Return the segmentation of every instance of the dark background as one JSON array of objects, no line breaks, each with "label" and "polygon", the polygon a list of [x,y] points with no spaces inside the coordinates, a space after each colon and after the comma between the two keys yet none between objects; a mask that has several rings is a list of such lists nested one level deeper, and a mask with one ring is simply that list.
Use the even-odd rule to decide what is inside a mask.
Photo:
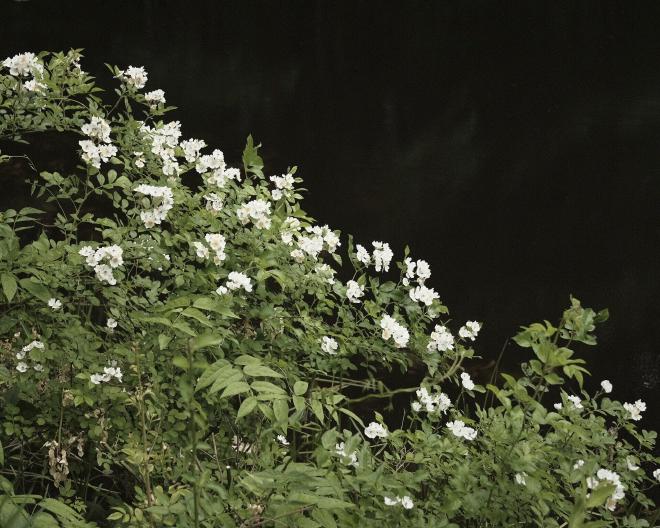
[{"label": "dark background", "polygon": [[[146,89],[164,88],[168,102],[183,108],[170,116],[183,122],[184,137],[202,138],[237,163],[248,132],[261,141],[269,174],[279,174],[296,163],[309,191],[304,207],[321,222],[355,235],[358,242],[389,241],[398,260],[406,243],[415,257],[428,259],[434,273],[432,282],[458,324],[469,318],[486,322],[476,350],[486,358],[496,358],[505,340],[519,325],[546,318],[556,322],[571,293],[591,307],[610,307],[611,319],[601,330],[599,347],[580,352],[589,360],[596,383],[605,376],[614,382],[616,398],[649,401],[644,427],[660,427],[660,320],[658,270],[660,163],[660,2],[458,2],[418,1],[393,4],[372,1],[236,2],[77,2],[1,0],[0,57],[26,51],[86,48],[83,68],[110,85],[103,62],[146,67],[150,77]],[[508,346],[504,363],[511,366],[528,356],[528,351]]]}]

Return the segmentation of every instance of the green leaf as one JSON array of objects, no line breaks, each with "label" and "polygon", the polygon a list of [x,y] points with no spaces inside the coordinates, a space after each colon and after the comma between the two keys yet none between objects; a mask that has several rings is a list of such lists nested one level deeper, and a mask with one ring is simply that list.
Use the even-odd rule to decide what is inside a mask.
[{"label": "green leaf", "polygon": [[19,280],[20,285],[34,296],[45,303],[52,297],[49,290],[40,282],[34,279],[26,279],[28,278]]},{"label": "green leaf", "polygon": [[242,381],[236,381],[229,384],[225,389],[220,398],[224,398],[247,392],[250,390],[250,385]]},{"label": "green leaf", "polygon": [[185,357],[181,355],[177,355],[172,359],[172,363],[176,366],[180,368],[185,371],[188,370],[189,365],[188,361]]},{"label": "green leaf", "polygon": [[207,347],[216,345],[223,341],[220,335],[212,333],[205,333],[191,340],[191,347],[192,351],[194,351]]},{"label": "green leaf", "polygon": [[2,285],[3,291],[8,302],[11,302],[17,290],[17,284],[16,280],[12,274],[5,272],[0,276],[0,280]]},{"label": "green leaf", "polygon": [[278,394],[283,394],[286,392],[282,388],[271,383],[266,381],[256,380],[258,381],[253,381],[251,385],[252,389],[258,392]]},{"label": "green leaf", "polygon": [[308,383],[300,380],[295,382],[293,389],[294,390],[294,394],[298,396],[301,396],[305,394],[308,388]]},{"label": "green leaf", "polygon": [[252,364],[247,364],[243,369],[243,371],[246,375],[254,377],[266,377],[283,378],[284,376],[268,367],[262,365]]},{"label": "green leaf", "polygon": [[239,408],[237,413],[236,420],[244,417],[248,415],[256,408],[257,404],[257,400],[254,396],[250,396],[244,399]]},{"label": "green leaf", "polygon": [[283,426],[285,432],[288,420],[289,408],[286,400],[274,400],[273,407],[274,415],[276,420],[279,425]]},{"label": "green leaf", "polygon": [[311,408],[313,412],[320,422],[323,422],[324,418],[323,410],[323,406],[319,400],[312,400],[310,403]]}]

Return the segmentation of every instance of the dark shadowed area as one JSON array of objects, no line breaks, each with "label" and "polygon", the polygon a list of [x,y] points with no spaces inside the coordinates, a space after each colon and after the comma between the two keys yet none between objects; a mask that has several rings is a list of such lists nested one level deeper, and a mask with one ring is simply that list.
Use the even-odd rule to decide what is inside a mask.
[{"label": "dark shadowed area", "polygon": [[[163,88],[169,103],[181,107],[170,116],[183,122],[184,137],[203,138],[236,162],[249,132],[264,144],[263,154],[270,173],[279,174],[295,163],[309,190],[305,208],[321,222],[355,235],[357,242],[389,241],[399,260],[407,243],[414,257],[428,259],[435,275],[431,281],[458,324],[469,318],[486,322],[476,350],[488,360],[496,358],[504,342],[522,324],[546,318],[556,322],[571,293],[593,308],[610,307],[611,319],[602,329],[598,348],[580,352],[590,363],[596,382],[605,377],[613,381],[616,396],[624,400],[644,399],[651,404],[643,425],[657,428],[660,421],[660,321],[658,269],[660,170],[660,3],[622,2],[407,2],[392,6],[376,1],[232,2],[60,2],[52,0],[10,1],[1,1],[0,56],[30,51],[86,48],[83,68],[111,83],[103,62],[146,67],[149,73],[148,89]],[[0,180],[2,209],[19,198],[12,177],[6,171]],[[512,345],[505,350],[505,365],[514,365],[529,353]],[[57,147],[41,147],[45,156]]]}]

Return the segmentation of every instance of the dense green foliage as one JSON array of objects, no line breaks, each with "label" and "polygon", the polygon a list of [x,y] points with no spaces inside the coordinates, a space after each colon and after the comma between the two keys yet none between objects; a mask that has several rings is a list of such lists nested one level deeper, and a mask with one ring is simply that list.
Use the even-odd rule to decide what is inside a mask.
[{"label": "dense green foliage", "polygon": [[[498,375],[486,387],[474,384],[468,373],[479,323],[469,322],[451,332],[446,309],[426,283],[427,263],[411,260],[407,247],[393,269],[388,244],[374,243],[373,255],[325,227],[317,227],[300,207],[300,182],[294,166],[283,177],[266,178],[258,148],[249,137],[239,170],[226,167],[222,153],[200,154],[201,142],[181,142],[179,124],[161,121],[168,110],[160,93],[143,94],[145,72],[110,68],[119,87],[107,95],[78,66],[79,52],[8,58],[0,75],[0,139],[7,152],[1,163],[27,159],[35,170],[31,184],[35,207],[0,212],[0,484],[0,524],[3,528],[32,526],[205,527],[411,527],[544,526],[548,527],[653,526],[657,513],[647,493],[656,484],[655,433],[635,427],[644,403],[624,404],[610,398],[608,383],[595,395],[582,390],[587,369],[575,349],[595,345],[594,329],[608,314],[585,308],[574,298],[555,326],[547,321],[524,327],[514,340],[529,353],[520,376]],[[65,173],[42,171],[20,152],[20,144],[44,131],[70,139],[78,167]],[[387,388],[387,378],[401,383]]]}]

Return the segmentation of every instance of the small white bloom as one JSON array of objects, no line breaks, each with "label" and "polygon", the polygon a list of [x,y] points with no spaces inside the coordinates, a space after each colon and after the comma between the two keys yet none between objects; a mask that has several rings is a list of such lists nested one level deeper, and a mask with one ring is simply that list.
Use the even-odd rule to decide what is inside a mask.
[{"label": "small white bloom", "polygon": [[401,500],[401,504],[404,509],[412,509],[414,505],[411,497],[406,495],[399,500]]},{"label": "small white bloom", "polygon": [[400,503],[400,499],[398,497],[394,498],[392,498],[385,496],[384,499],[384,504],[388,506],[394,506]]},{"label": "small white bloom", "polygon": [[377,437],[386,438],[389,434],[386,428],[382,425],[376,422],[372,422],[364,429],[364,434],[369,438],[373,439]]},{"label": "small white bloom", "polygon": [[130,66],[124,71],[120,69],[118,77],[124,81],[127,85],[132,87],[136,89],[141,89],[145,86],[147,81],[148,75],[144,68],[145,67],[138,67]]},{"label": "small white bloom", "polygon": [[608,380],[603,380],[600,384],[605,393],[611,393],[613,389],[613,387],[612,383]]},{"label": "small white bloom", "polygon": [[357,244],[356,247],[357,250],[356,255],[356,259],[360,262],[366,265],[368,265],[370,261],[371,258],[366,248],[359,244]]},{"label": "small white bloom", "polygon": [[642,419],[641,413],[646,410],[646,404],[641,400],[637,400],[634,404],[626,403],[623,404],[624,409],[627,410],[629,414],[629,418],[633,420],[638,421]]},{"label": "small white bloom", "polygon": [[573,469],[580,469],[584,464],[584,460],[580,459],[579,460],[578,459],[574,465],[573,464]]},{"label": "small white bloom", "polygon": [[61,301],[55,298],[50,298],[48,301],[48,305],[52,310],[56,311],[61,309],[62,305]]},{"label": "small white bloom", "polygon": [[449,422],[446,425],[455,436],[468,440],[472,440],[476,437],[477,431],[470,427],[466,426],[464,422],[460,420]]},{"label": "small white bloom", "polygon": [[24,362],[19,362],[16,367],[16,370],[22,373],[26,372],[28,368],[27,364]]},{"label": "small white bloom", "polygon": [[460,378],[461,376],[461,382],[463,387],[468,390],[473,390],[475,386],[469,374],[465,372],[462,372]]},{"label": "small white bloom", "polygon": [[111,329],[111,330],[117,327],[118,323],[117,322],[114,318],[108,318],[106,324],[107,328]]},{"label": "small white bloom", "polygon": [[640,466],[636,465],[634,457],[630,456],[626,457],[626,462],[627,466],[630,471],[636,471],[640,469]]},{"label": "small white bloom", "polygon": [[526,480],[527,474],[524,472],[520,473],[516,473],[515,476],[515,482],[520,485],[525,486],[526,486]]},{"label": "small white bloom", "polygon": [[573,405],[576,409],[583,409],[583,404],[582,406],[581,400],[578,396],[570,395],[571,396],[567,396],[567,398]]},{"label": "small white bloom", "polygon": [[465,325],[459,329],[459,336],[464,339],[469,339],[474,342],[481,328],[481,324],[475,321],[467,321]]},{"label": "small white bloom", "polygon": [[322,351],[330,355],[337,355],[338,344],[336,340],[327,336],[321,337],[321,347]]},{"label": "small white bloom", "polygon": [[349,280],[346,284],[347,287],[346,294],[350,302],[355,303],[359,303],[361,298],[364,294],[364,286],[360,285],[360,284],[353,280]]},{"label": "small white bloom", "polygon": [[338,456],[343,457],[350,459],[349,465],[356,467],[360,466],[357,457],[357,452],[355,451],[351,453],[347,453],[345,449],[345,442],[341,442],[336,444],[335,448],[335,452]]},{"label": "small white bloom", "polygon": [[655,470],[654,470],[652,474],[655,479],[659,481],[660,481],[660,468]]},{"label": "small white bloom", "polygon": [[427,306],[431,306],[434,300],[439,299],[439,294],[432,289],[422,285],[409,289],[409,297],[415,302],[421,302]]},{"label": "small white bloom", "polygon": [[284,446],[288,446],[290,443],[284,435],[280,434],[278,436],[277,434],[277,439],[280,444]]},{"label": "small white bloom", "polygon": [[393,256],[393,252],[392,252],[388,243],[378,242],[380,241],[373,241],[372,244],[374,248],[373,256],[374,260],[375,269],[377,272],[384,271],[389,271],[389,267]]},{"label": "small white bloom", "polygon": [[439,352],[443,352],[454,349],[454,337],[445,326],[440,325],[436,325],[434,330],[431,334],[431,339],[426,349],[430,352],[438,351]]},{"label": "small white bloom", "polygon": [[155,106],[159,104],[165,104],[166,100],[164,91],[162,89],[158,89],[153,91],[145,93],[145,99],[151,106]]},{"label": "small white bloom", "polygon": [[410,337],[407,329],[392,317],[386,314],[384,314],[380,322],[380,325],[382,329],[382,338],[387,341],[391,337],[393,340],[396,347],[401,348],[407,346]]}]

